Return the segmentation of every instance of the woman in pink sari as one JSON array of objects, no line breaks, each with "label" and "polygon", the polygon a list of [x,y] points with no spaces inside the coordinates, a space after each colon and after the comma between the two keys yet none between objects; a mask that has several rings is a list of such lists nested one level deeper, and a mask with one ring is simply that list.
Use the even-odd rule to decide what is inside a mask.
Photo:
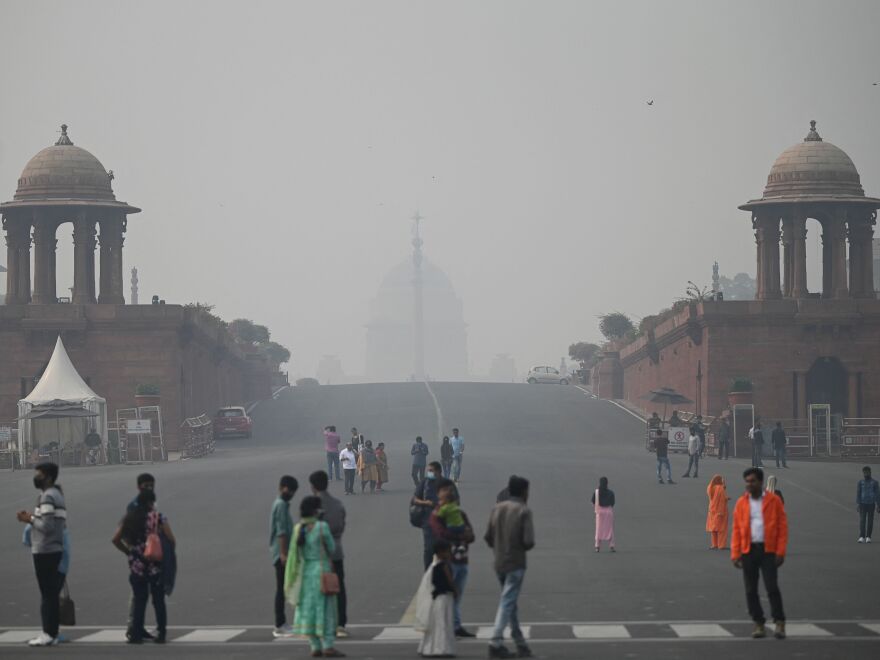
[{"label": "woman in pink sari", "polygon": [[594,493],[591,500],[594,506],[595,516],[595,551],[600,552],[600,541],[608,541],[611,552],[615,552],[614,531],[613,532],[614,518],[613,508],[615,503],[614,493],[608,487],[608,478],[603,476],[600,480],[598,489]]}]

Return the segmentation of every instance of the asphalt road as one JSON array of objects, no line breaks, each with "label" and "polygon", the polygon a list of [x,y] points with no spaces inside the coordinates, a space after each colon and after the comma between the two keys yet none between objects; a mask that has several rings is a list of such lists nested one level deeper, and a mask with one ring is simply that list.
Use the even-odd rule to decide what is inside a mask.
[{"label": "asphalt road", "polygon": [[[671,457],[677,486],[657,484],[654,457],[644,450],[643,424],[611,403],[593,399],[575,387],[471,384],[432,384],[446,430],[458,425],[467,443],[461,489],[464,507],[482,534],[496,495],[512,472],[529,477],[538,538],[520,602],[520,619],[533,624],[533,646],[540,657],[652,657],[657,658],[740,657],[746,648],[754,657],[866,657],[877,652],[880,631],[855,622],[880,622],[880,605],[871,581],[876,580],[880,545],[858,545],[854,491],[861,469],[852,463],[791,462],[791,469],[777,471],[790,519],[790,551],[780,579],[789,622],[805,622],[804,635],[782,642],[741,640],[749,629],[740,574],[731,567],[727,553],[709,551],[705,531],[707,481],[716,471],[727,478],[732,497],[739,493],[745,461],[705,459],[699,479],[678,479],[687,464],[680,455]],[[385,441],[392,469],[387,494],[347,496],[346,569],[353,640],[340,646],[353,657],[414,657],[415,643],[372,641],[385,628],[398,631],[421,575],[421,534],[408,524],[407,505],[412,490],[409,450],[415,435],[422,434],[438,459],[437,416],[434,401],[423,383],[292,388],[254,410],[256,433],[252,440],[223,440],[214,455],[203,459],[155,465],[68,469],[61,476],[69,506],[73,556],[69,580],[80,626],[68,632],[71,639],[125,625],[129,592],[125,559],[108,542],[134,490],[135,475],[146,469],[156,474],[159,507],[169,518],[179,541],[179,585],[168,605],[172,638],[211,627],[242,631],[225,642],[168,645],[163,657],[287,657],[306,654],[303,644],[268,643],[274,580],[267,547],[269,511],[280,474],[292,473],[302,484],[296,500],[306,493],[308,473],[325,465],[321,427],[333,423],[345,435],[353,424],[376,442]],[[0,655],[20,654],[27,649],[4,643],[3,633],[39,625],[37,592],[29,557],[22,545],[14,511],[34,505],[29,473],[0,473]],[[464,619],[473,627],[491,623],[499,595],[488,550],[480,541],[471,550],[471,576],[463,604]],[[589,498],[600,476],[607,476],[616,495],[617,554],[592,552],[593,519]],[[75,642],[64,646],[64,657],[119,657],[118,645]],[[624,627],[626,639],[577,639],[573,626],[603,623]],[[695,638],[682,639],[673,626],[701,622],[711,625]],[[485,657],[483,641],[459,645],[462,657]],[[134,656],[156,653],[154,648],[125,650]],[[341,482],[330,487],[341,496]]]}]

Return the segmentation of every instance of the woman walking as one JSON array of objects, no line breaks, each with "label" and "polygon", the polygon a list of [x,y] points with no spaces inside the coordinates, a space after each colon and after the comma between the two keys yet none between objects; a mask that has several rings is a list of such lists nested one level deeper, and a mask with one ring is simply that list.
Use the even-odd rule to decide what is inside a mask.
[{"label": "woman walking", "polygon": [[727,543],[729,520],[728,503],[730,498],[727,493],[725,481],[721,475],[716,474],[712,478],[707,488],[708,506],[706,529],[710,536],[710,549],[723,549],[728,547]]},{"label": "woman walking", "polygon": [[362,483],[362,493],[364,492],[367,484],[369,484],[370,492],[374,494],[379,475],[378,462],[376,454],[372,446],[372,440],[366,440],[358,459],[358,468],[361,475]]},{"label": "woman walking", "polygon": [[164,643],[166,639],[167,617],[165,602],[165,586],[162,573],[161,552],[156,556],[155,542],[160,534],[174,547],[176,541],[167,519],[159,512],[154,509],[155,495],[152,490],[147,489],[140,492],[136,500],[136,507],[127,513],[112,540],[114,546],[128,556],[130,573],[129,578],[133,596],[132,601],[131,627],[127,634],[129,644],[142,644],[147,600],[152,597],[157,626],[156,643]]},{"label": "woman walking", "polygon": [[375,453],[377,461],[377,469],[378,473],[377,478],[377,492],[383,492],[382,485],[388,482],[388,459],[385,450],[385,446],[383,442],[379,442],[377,446]]},{"label": "woman walking", "polygon": [[440,450],[441,456],[441,462],[443,477],[448,479],[450,478],[454,453],[448,436],[444,436],[442,442]]},{"label": "woman walking", "polygon": [[294,634],[308,637],[312,657],[344,657],[344,654],[334,648],[337,625],[337,606],[338,580],[333,587],[326,576],[335,576],[330,558],[336,548],[328,524],[317,519],[321,509],[321,498],[313,496],[303,498],[300,507],[301,520],[293,530],[293,541],[289,549],[285,573],[285,593],[289,602],[296,608],[293,629]]},{"label": "woman walking", "polygon": [[610,552],[615,552],[614,531],[614,516],[613,509],[615,502],[614,492],[608,488],[608,478],[603,476],[600,480],[599,486],[594,493],[591,500],[594,506],[595,516],[595,551],[600,552],[600,541],[609,541]]},{"label": "woman walking", "polygon": [[424,633],[417,651],[421,657],[435,657],[446,658],[455,657],[454,603],[456,592],[451,568],[452,552],[451,544],[444,539],[437,539],[434,546],[434,560],[423,578],[417,597],[416,629]]}]

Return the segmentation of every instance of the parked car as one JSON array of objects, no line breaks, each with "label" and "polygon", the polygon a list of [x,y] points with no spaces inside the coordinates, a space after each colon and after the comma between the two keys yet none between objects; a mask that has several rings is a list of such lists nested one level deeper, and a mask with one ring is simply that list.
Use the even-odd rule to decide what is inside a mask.
[{"label": "parked car", "polygon": [[561,375],[558,369],[548,366],[537,366],[532,368],[529,372],[526,380],[530,384],[549,383],[567,385],[570,383],[569,377]]},{"label": "parked car", "polygon": [[253,424],[244,407],[238,406],[230,406],[219,409],[216,414],[213,421],[213,430],[215,439],[217,438],[235,436],[242,436],[246,438],[251,438]]}]

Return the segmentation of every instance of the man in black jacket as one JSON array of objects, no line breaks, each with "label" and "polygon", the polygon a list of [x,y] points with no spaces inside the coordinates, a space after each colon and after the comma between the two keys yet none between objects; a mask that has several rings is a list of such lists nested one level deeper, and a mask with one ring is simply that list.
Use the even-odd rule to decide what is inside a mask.
[{"label": "man in black jacket", "polygon": [[776,467],[779,468],[781,463],[781,467],[787,468],[786,457],[786,452],[787,438],[782,426],[781,422],[776,422],[776,428],[772,431],[771,440],[775,455]]}]

